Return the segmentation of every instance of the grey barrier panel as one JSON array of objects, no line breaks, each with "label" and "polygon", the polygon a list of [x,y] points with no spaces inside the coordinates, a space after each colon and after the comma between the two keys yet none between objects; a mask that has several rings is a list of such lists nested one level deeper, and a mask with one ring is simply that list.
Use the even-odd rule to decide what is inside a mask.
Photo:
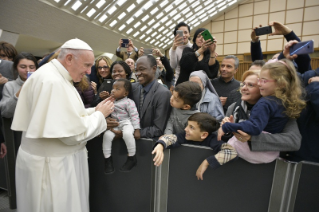
[{"label": "grey barrier panel", "polygon": [[10,209],[16,209],[16,202],[15,171],[16,151],[16,145],[14,137],[14,133],[11,129],[11,127],[12,119],[4,118],[2,118],[3,123],[3,127],[4,137],[7,148],[7,154],[5,158],[6,159],[5,164],[6,162],[6,175],[9,200]]},{"label": "grey barrier panel", "polygon": [[298,185],[294,186],[299,188],[296,191],[296,197],[293,211],[298,212],[318,212],[319,210],[319,164],[317,163],[305,162],[303,161],[298,164],[298,166],[301,166],[300,178],[299,179]]},{"label": "grey barrier panel", "polygon": [[293,162],[282,160],[284,159],[277,159],[276,164],[272,187],[268,210],[269,212],[274,211],[282,212],[289,211],[289,206],[293,201],[294,203],[294,198],[292,194],[294,187],[293,185],[295,180],[295,176],[297,165],[298,164]]},{"label": "grey barrier panel", "polygon": [[209,167],[205,173],[203,182],[198,180],[195,175],[197,169],[204,159],[213,154],[211,150],[185,146],[170,150],[170,155],[168,191],[168,203],[167,212],[183,211],[188,212],[194,211],[207,212],[215,211],[230,212],[236,211],[257,212],[267,211],[268,207],[273,177],[275,166],[275,162],[267,164],[251,164],[239,158],[238,160],[230,162],[214,170]]},{"label": "grey barrier panel", "polygon": [[153,164],[152,150],[154,143],[151,139],[141,139],[136,142],[137,166],[127,173],[120,172],[119,170],[125,162],[127,157],[127,151],[126,146],[123,140],[117,140],[113,141],[112,150],[112,154],[115,171],[113,174],[105,175],[104,172],[104,157],[102,151],[102,135],[88,142],[87,147],[88,151],[88,155],[90,179],[90,211],[99,212],[119,212],[123,211],[140,212],[154,211],[154,202],[155,168]]}]

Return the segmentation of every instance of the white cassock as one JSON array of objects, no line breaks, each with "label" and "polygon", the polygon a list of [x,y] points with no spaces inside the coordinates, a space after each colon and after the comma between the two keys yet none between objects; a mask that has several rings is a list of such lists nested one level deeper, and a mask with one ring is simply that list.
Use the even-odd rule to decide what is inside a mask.
[{"label": "white cassock", "polygon": [[68,72],[58,60],[52,60],[51,62],[41,67],[26,81],[20,94],[15,112],[12,126],[12,130],[23,131],[22,139],[17,158],[16,165],[16,176],[17,208],[19,212],[85,212],[89,211],[89,186],[87,152],[85,146],[87,141],[93,138],[106,130],[106,122],[102,113],[93,108],[85,109],[81,99],[73,84],[72,79]]}]

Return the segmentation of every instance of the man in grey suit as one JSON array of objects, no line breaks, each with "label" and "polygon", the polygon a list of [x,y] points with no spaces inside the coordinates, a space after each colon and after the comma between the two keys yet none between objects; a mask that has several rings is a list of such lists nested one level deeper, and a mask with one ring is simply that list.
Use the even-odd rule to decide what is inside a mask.
[{"label": "man in grey suit", "polygon": [[[171,108],[170,104],[170,100],[171,92],[161,84],[157,82],[155,76],[157,65],[155,58],[150,55],[139,57],[136,63],[136,75],[138,79],[138,82],[132,84],[132,91],[129,96],[135,103],[137,107],[139,114],[140,119],[141,131],[140,129],[141,138],[156,138],[164,134],[164,132],[170,113]],[[108,119],[107,124],[108,128],[116,127],[119,124],[113,120]],[[112,131],[115,133],[117,138],[123,137],[121,131],[116,131]]]}]

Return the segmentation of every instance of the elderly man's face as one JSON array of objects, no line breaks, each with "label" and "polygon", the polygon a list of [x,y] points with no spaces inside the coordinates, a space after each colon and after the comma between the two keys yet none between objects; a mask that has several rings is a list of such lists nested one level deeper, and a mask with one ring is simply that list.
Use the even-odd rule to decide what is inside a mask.
[{"label": "elderly man's face", "polygon": [[126,60],[125,61],[129,66],[132,72],[134,71],[135,67],[135,63],[133,59],[129,58]]},{"label": "elderly man's face", "polygon": [[227,80],[232,79],[235,74],[237,71],[237,69],[235,69],[235,60],[231,58],[229,59],[223,59],[222,64],[221,62],[220,73],[221,77],[225,80]]},{"label": "elderly man's face", "polygon": [[70,68],[69,73],[72,78],[74,82],[80,82],[85,74],[90,74],[91,72],[91,67],[93,66],[94,62],[94,56],[92,51],[86,50],[82,50],[81,53],[76,56],[72,55],[73,56],[73,60]]}]

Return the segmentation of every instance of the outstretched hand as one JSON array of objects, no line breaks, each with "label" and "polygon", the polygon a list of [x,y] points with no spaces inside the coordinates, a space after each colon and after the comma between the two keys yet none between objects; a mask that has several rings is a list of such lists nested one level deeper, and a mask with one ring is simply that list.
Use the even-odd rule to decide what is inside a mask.
[{"label": "outstretched hand", "polygon": [[157,144],[157,145],[152,152],[152,154],[155,154],[155,156],[153,160],[154,161],[154,165],[156,166],[160,166],[162,163],[164,158],[164,154],[163,152],[164,148],[162,144]]},{"label": "outstretched hand", "polygon": [[299,55],[295,54],[291,56],[290,53],[289,48],[295,44],[299,42],[297,40],[293,40],[291,41],[290,41],[286,44],[285,44],[283,52],[283,54],[285,57],[286,58],[290,60],[293,60],[297,58],[298,56]]},{"label": "outstretched hand", "polygon": [[284,25],[279,22],[273,21],[274,22],[270,22],[269,25],[269,26],[273,26],[275,30],[273,33],[269,34],[270,36],[275,35],[285,35],[289,34],[292,30],[288,28],[288,27]]},{"label": "outstretched hand", "polygon": [[196,172],[197,179],[199,180],[203,180],[203,175],[208,167],[209,165],[208,161],[205,159],[199,167]]},{"label": "outstretched hand", "polygon": [[[256,27],[252,29],[251,34],[251,40],[254,42],[258,42],[259,40],[259,36],[256,36],[255,29],[259,28],[257,27]],[[259,25],[259,27],[262,27],[262,25]]]},{"label": "outstretched hand", "polygon": [[112,97],[110,97],[106,99],[101,102],[96,106],[95,111],[100,111],[104,116],[105,117],[109,116],[114,110],[114,106],[113,101],[114,103],[114,98]]}]

